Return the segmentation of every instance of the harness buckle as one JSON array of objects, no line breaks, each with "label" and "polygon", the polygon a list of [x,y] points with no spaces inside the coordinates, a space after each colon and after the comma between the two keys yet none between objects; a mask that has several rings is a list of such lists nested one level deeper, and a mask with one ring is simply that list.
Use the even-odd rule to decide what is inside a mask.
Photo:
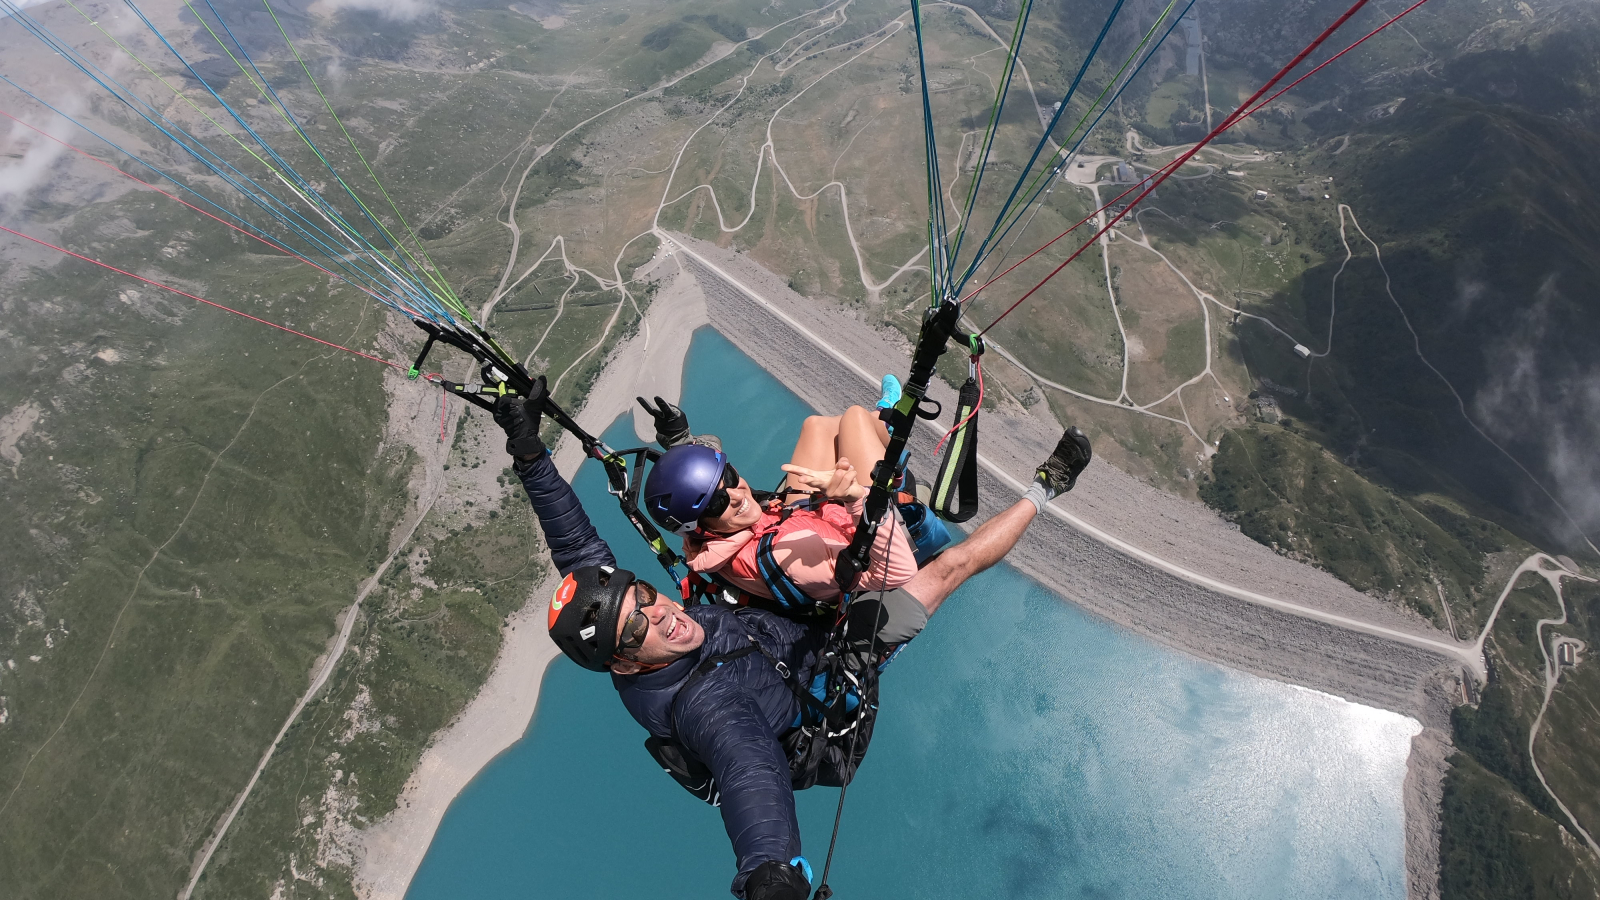
[{"label": "harness buckle", "polygon": [[783,661],[780,660],[775,662],[774,666],[780,677],[787,681],[790,677],[791,674],[789,669]]}]

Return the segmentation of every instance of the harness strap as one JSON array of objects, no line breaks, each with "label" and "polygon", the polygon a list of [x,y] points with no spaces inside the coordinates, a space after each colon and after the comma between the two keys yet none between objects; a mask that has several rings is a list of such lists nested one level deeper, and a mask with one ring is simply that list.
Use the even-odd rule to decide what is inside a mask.
[{"label": "harness strap", "polygon": [[[754,637],[750,637],[751,645],[766,657],[802,706],[804,711],[811,713],[815,724],[826,723],[830,726],[836,727],[844,722],[849,710],[845,701],[831,704],[815,696],[808,687],[793,680],[789,668],[758,643]],[[825,693],[845,693],[845,688],[838,686],[838,677],[830,678],[833,660],[837,660],[837,655],[829,653],[828,658],[813,675],[823,677]],[[843,679],[854,683],[855,679],[847,678]]]},{"label": "harness strap", "polygon": [[[859,693],[860,681],[848,671],[843,660],[836,651],[827,652],[814,674],[823,677],[826,700],[816,697],[806,685],[799,684],[789,667],[759,643],[755,636],[746,634],[748,644],[734,651],[707,658],[700,663],[680,687],[677,696],[681,697],[691,685],[726,664],[758,652],[764,656],[802,706],[803,713],[809,713],[813,726],[823,724],[834,730],[847,721],[851,712],[847,698],[853,685],[858,691],[857,712],[864,708],[867,699]],[[675,739],[676,725],[674,720],[672,725]]]},{"label": "harness strap", "polygon": [[786,611],[795,611],[815,605],[815,601],[800,590],[793,580],[778,563],[773,552],[773,546],[778,535],[778,529],[774,528],[762,536],[758,542],[756,557],[758,573],[777,603]]},{"label": "harness strap", "polygon": [[734,651],[707,658],[691,673],[679,690],[679,694],[701,678],[709,674],[725,664],[747,656],[762,649],[751,639],[751,644]]}]

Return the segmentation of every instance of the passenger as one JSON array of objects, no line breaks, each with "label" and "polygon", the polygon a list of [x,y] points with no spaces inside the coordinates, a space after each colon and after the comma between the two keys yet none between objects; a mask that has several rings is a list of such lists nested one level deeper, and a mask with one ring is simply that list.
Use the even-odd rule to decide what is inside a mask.
[{"label": "passenger", "polygon": [[[687,417],[680,410],[658,397],[656,409],[639,400],[657,419],[657,440],[669,449],[648,473],[643,492],[644,508],[658,525],[683,537],[685,559],[693,571],[718,577],[729,586],[775,603],[783,613],[800,613],[838,604],[843,593],[835,578],[835,559],[850,542],[864,509],[871,478],[852,461],[869,465],[881,460],[890,437],[878,413],[853,405],[842,416],[806,418],[789,464],[782,467],[788,474],[785,491],[774,494],[755,491],[719,449],[688,435]],[[909,529],[897,511],[880,531],[871,550],[868,567],[856,582],[863,589],[892,590],[908,583],[918,570],[917,550]]]},{"label": "passenger", "polygon": [[[589,670],[608,671],[627,710],[652,736],[645,744],[659,763],[696,796],[718,805],[738,863],[731,893],[745,900],[805,900],[811,889],[810,867],[803,854],[792,791],[815,784],[847,785],[870,740],[877,673],[895,651],[915,637],[948,596],[968,578],[994,565],[1011,549],[1046,502],[1071,488],[1091,457],[1088,440],[1075,428],[1068,429],[1022,499],[982,524],[967,539],[928,564],[900,589],[864,595],[851,603],[841,629],[831,622],[806,624],[761,610],[705,605],[687,608],[619,567],[605,541],[599,537],[570,486],[561,479],[538,436],[540,403],[502,398],[494,416],[508,434],[507,449],[542,526],[553,562],[565,577],[550,605],[548,624],[552,639],[568,657]],[[802,723],[818,692],[818,679],[840,671],[840,664],[861,680],[867,703],[856,702],[847,760],[830,727],[817,728]],[[808,733],[824,739],[808,745],[795,739]],[[640,887],[659,887],[649,874]]]}]

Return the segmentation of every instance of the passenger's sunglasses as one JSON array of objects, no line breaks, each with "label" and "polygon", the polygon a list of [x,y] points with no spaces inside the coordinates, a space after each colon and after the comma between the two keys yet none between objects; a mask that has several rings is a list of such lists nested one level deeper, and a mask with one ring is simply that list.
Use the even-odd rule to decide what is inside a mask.
[{"label": "passenger's sunglasses", "polygon": [[649,631],[650,623],[643,611],[646,607],[652,606],[658,599],[658,592],[649,584],[642,581],[634,581],[636,607],[625,621],[619,641],[619,651],[635,652],[641,649]]},{"label": "passenger's sunglasses", "polygon": [[723,471],[720,486],[713,494],[700,519],[718,518],[726,512],[730,504],[729,490],[738,486],[741,479],[737,472],[731,464],[726,464]]}]

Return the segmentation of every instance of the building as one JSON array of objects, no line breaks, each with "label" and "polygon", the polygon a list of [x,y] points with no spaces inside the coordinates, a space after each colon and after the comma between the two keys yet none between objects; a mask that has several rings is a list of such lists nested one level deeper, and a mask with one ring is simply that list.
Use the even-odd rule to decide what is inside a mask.
[{"label": "building", "polygon": [[1569,666],[1574,666],[1576,662],[1575,645],[1569,642],[1562,642],[1557,647],[1557,653],[1558,665]]},{"label": "building", "polygon": [[1254,196],[1257,201],[1264,201],[1271,195],[1265,190],[1256,190]]},{"label": "building", "polygon": [[1309,359],[1313,353],[1306,346],[1297,343],[1293,348],[1294,352],[1304,359]]},{"label": "building", "polygon": [[1119,161],[1116,166],[1115,171],[1115,178],[1118,183],[1132,183],[1138,179],[1132,167],[1125,161]]},{"label": "building", "polygon": [[1196,76],[1200,75],[1202,43],[1202,35],[1198,16],[1192,8],[1183,18],[1180,23],[1184,27],[1186,48],[1186,76]]}]

